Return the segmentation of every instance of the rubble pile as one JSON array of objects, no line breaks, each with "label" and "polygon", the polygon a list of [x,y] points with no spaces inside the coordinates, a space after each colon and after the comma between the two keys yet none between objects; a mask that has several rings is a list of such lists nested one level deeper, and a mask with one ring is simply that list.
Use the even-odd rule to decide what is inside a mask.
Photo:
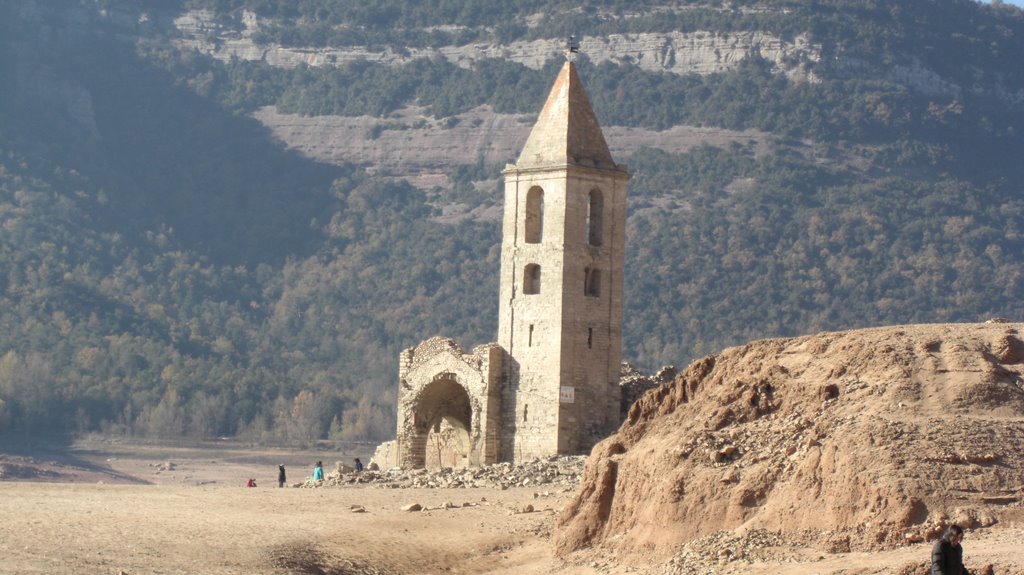
[{"label": "rubble pile", "polygon": [[368,469],[361,472],[351,471],[345,468],[338,472],[328,473],[323,481],[307,480],[296,486],[308,488],[364,485],[385,488],[439,488],[448,489],[471,488],[499,488],[547,486],[571,489],[578,485],[586,456],[552,456],[517,464],[503,463],[473,468],[460,469],[444,468],[438,470],[393,468],[388,470],[378,470]]},{"label": "rubble pile", "polygon": [[621,401],[620,408],[622,419],[626,416],[630,408],[644,393],[665,383],[673,381],[678,373],[674,366],[663,366],[654,376],[648,376],[627,362],[622,362],[620,369],[620,376],[619,381]]},{"label": "rubble pile", "polygon": [[790,559],[795,560],[798,555],[785,549],[792,543],[779,533],[760,529],[755,529],[743,534],[724,531],[689,541],[668,563],[665,570],[666,575],[702,575],[709,572],[730,573],[742,571],[742,565],[769,560],[774,561]]}]

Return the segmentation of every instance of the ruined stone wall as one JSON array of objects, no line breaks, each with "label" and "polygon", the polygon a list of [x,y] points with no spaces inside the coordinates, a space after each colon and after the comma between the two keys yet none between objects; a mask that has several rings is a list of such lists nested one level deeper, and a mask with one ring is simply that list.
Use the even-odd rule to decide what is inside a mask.
[{"label": "ruined stone wall", "polygon": [[432,430],[440,431],[443,423],[449,434],[451,426],[465,432],[468,443],[464,465],[482,465],[497,462],[497,434],[500,427],[500,378],[502,359],[501,350],[494,344],[479,346],[470,353],[464,352],[453,340],[435,337],[402,352],[399,367],[398,421],[396,440],[399,464],[403,466],[422,467],[426,462],[427,440]]}]

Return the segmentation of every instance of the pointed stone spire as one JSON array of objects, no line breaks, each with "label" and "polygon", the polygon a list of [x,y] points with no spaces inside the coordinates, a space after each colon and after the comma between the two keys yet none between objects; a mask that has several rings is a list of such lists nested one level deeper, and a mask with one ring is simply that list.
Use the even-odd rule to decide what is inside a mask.
[{"label": "pointed stone spire", "polygon": [[574,63],[568,60],[560,72],[530,134],[516,165],[518,169],[571,165],[619,170],[613,160]]}]

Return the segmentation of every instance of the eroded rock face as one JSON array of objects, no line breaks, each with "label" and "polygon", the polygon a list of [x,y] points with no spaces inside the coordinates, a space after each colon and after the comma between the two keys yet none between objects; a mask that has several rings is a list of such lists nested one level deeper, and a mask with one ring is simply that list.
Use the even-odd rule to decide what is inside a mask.
[{"label": "eroded rock face", "polygon": [[626,549],[669,551],[683,543],[735,528],[767,530],[848,550],[873,549],[933,538],[951,521],[969,528],[995,524],[1004,515],[1019,515],[1024,481],[1024,344],[1020,337],[1021,323],[901,326],[759,341],[694,362],[672,382],[647,393],[632,409],[618,433],[596,446],[585,468],[578,494],[559,516],[555,546],[562,553],[600,542]]},{"label": "eroded rock face", "polygon": [[[413,184],[426,190],[447,184],[446,171],[468,158],[481,158],[485,163],[496,164],[515,157],[526,141],[535,118],[528,114],[498,114],[486,105],[457,115],[451,124],[429,116],[425,109],[410,107],[392,114],[388,118],[328,116],[305,116],[282,113],[270,105],[254,111],[253,117],[269,128],[277,139],[290,148],[318,161],[336,164],[356,163],[365,166],[379,176],[407,178]],[[633,154],[642,147],[656,147],[670,153],[684,153],[699,145],[726,147],[734,144],[748,146],[758,156],[768,153],[769,134],[755,130],[738,131],[704,127],[678,126],[665,130],[610,126],[604,129],[614,156]],[[501,211],[472,214],[473,219],[500,221]],[[480,205],[464,208],[481,210]],[[681,202],[683,197],[672,199]]]},{"label": "eroded rock face", "polygon": [[[198,50],[220,60],[262,61],[279,67],[312,66],[343,66],[355,61],[366,61],[393,66],[401,66],[419,58],[442,58],[460,67],[471,68],[480,60],[498,58],[515,62],[534,69],[541,69],[549,59],[561,57],[565,49],[565,38],[555,38],[505,43],[481,43],[433,48],[409,48],[399,51],[390,47],[374,48],[365,46],[295,47],[257,43],[253,37],[263,23],[253,12],[244,12],[240,20],[229,25],[218,21],[210,11],[194,10],[183,13],[173,20],[180,37],[174,41],[179,47]],[[803,33],[789,40],[763,31],[741,31],[729,32],[709,31],[673,32],[662,33],[610,34],[606,36],[584,38],[579,48],[595,63],[609,61],[617,63],[629,62],[650,71],[684,74],[694,73],[703,74],[720,73],[735,69],[753,50],[789,76],[815,81],[808,65],[821,60],[821,46],[813,43]]]}]

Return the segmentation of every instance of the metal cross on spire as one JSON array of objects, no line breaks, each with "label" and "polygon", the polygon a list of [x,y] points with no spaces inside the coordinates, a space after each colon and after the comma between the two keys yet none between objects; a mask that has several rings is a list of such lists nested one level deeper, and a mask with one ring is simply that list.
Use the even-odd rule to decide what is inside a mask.
[{"label": "metal cross on spire", "polygon": [[569,36],[567,44],[567,49],[565,54],[568,61],[573,62],[575,61],[576,57],[580,50],[579,43],[575,35],[574,34]]}]

